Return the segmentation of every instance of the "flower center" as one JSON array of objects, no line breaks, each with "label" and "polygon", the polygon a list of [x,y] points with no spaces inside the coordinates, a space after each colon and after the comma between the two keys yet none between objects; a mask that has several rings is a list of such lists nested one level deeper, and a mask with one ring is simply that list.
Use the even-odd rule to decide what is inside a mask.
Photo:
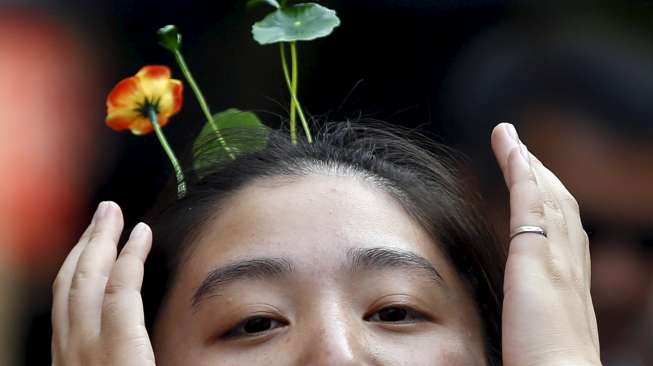
[{"label": "flower center", "polygon": [[151,109],[158,115],[159,111],[159,104],[160,98],[152,99],[146,97],[142,103],[137,103],[137,107],[134,109],[138,112],[145,118],[149,118]]}]

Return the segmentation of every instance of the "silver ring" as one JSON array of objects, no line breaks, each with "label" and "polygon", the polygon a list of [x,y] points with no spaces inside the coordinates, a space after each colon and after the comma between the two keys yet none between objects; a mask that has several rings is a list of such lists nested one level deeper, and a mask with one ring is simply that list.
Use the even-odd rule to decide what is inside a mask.
[{"label": "silver ring", "polygon": [[524,226],[519,226],[511,231],[510,234],[510,240],[511,240],[518,235],[526,233],[530,233],[539,234],[545,237],[547,237],[547,235],[546,231],[542,228],[538,226],[530,225],[522,225]]}]

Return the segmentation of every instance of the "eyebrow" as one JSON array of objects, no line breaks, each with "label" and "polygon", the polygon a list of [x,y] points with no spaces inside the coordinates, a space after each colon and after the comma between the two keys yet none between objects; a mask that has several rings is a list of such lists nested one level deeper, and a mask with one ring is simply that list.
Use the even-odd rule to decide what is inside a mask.
[{"label": "eyebrow", "polygon": [[351,270],[355,272],[360,271],[398,269],[403,269],[424,275],[441,287],[446,287],[444,279],[434,266],[429,260],[410,251],[384,247],[377,247],[373,248],[358,248],[349,250],[348,255],[350,262]]},{"label": "eyebrow", "polygon": [[192,307],[197,309],[203,300],[216,296],[219,292],[219,288],[236,281],[250,279],[263,279],[280,278],[293,272],[294,268],[291,262],[283,258],[255,258],[240,261],[217,268],[209,272],[209,273],[194,293],[192,299]]},{"label": "eyebrow", "polygon": [[[267,280],[280,279],[294,272],[294,266],[291,261],[285,258],[278,258],[263,257],[238,261],[215,269],[210,272],[195,291],[192,297],[192,308],[196,310],[204,300],[217,296],[220,292],[220,288],[237,281],[255,279]],[[348,263],[349,270],[353,272],[370,271],[378,271],[390,269],[403,269],[424,275],[441,287],[446,287],[443,278],[430,261],[410,251],[384,247],[375,247],[373,248],[355,248],[347,251]]]}]

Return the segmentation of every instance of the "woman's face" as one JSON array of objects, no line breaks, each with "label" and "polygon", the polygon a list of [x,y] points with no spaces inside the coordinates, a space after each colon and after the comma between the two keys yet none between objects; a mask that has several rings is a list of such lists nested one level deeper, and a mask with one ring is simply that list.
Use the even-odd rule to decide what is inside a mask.
[{"label": "woman's face", "polygon": [[359,178],[348,176],[310,175],[290,182],[268,180],[248,187],[232,198],[208,224],[182,264],[157,322],[155,346],[158,365],[267,365],[484,365],[485,361],[481,323],[473,301],[461,280],[438,246],[392,197]]}]

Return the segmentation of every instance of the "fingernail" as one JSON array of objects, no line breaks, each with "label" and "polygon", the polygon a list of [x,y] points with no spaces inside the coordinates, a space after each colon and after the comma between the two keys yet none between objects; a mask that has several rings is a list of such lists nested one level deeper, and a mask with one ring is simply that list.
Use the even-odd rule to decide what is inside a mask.
[{"label": "fingernail", "polygon": [[520,152],[526,163],[530,165],[530,155],[527,148],[524,144],[520,142]]},{"label": "fingernail", "polygon": [[99,204],[93,217],[93,221],[96,221],[104,217],[106,214],[108,203],[103,201]]},{"label": "fingernail", "polygon": [[134,228],[131,233],[130,238],[140,238],[146,234],[147,230],[147,225],[141,222],[134,227]]},{"label": "fingernail", "polygon": [[506,123],[506,127],[507,132],[515,141],[519,143],[519,138],[517,132],[515,128],[512,124],[508,123]]}]

